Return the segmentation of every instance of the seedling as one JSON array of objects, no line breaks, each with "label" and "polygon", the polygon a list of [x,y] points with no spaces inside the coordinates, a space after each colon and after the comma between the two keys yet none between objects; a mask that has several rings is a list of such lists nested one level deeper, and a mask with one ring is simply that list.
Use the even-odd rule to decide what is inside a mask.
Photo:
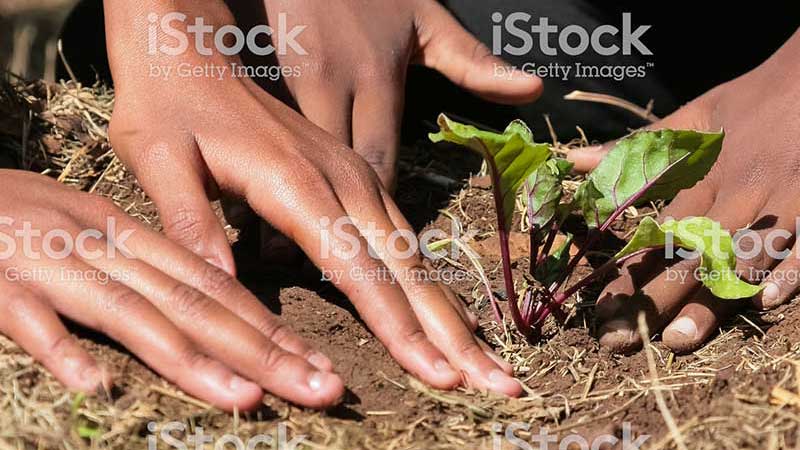
[{"label": "seedling", "polygon": [[[573,167],[571,163],[556,156],[547,144],[536,144],[530,129],[520,120],[512,122],[503,133],[484,131],[472,126],[455,122],[441,114],[438,120],[440,132],[429,135],[433,142],[447,141],[469,148],[481,154],[486,161],[492,182],[494,202],[497,213],[499,241],[505,287],[511,317],[518,330],[530,340],[538,337],[547,318],[552,314],[562,318],[562,304],[578,291],[597,280],[628,259],[651,251],[679,248],[700,258],[699,280],[716,296],[722,299],[735,299],[751,297],[760,291],[760,287],[748,284],[736,276],[732,237],[716,222],[706,217],[694,217],[660,223],[647,216],[641,221],[629,243],[606,263],[586,277],[566,288],[565,284],[581,260],[628,207],[660,199],[672,199],[679,191],[692,187],[706,175],[716,161],[722,148],[724,133],[708,133],[686,130],[637,131],[619,141],[592,173],[581,182],[571,200],[565,202],[562,183]],[[527,206],[530,240],[530,259],[529,276],[519,296],[514,282],[508,242],[518,193],[524,188],[523,199]],[[570,256],[571,236],[557,250],[550,252],[565,220],[575,211],[580,211],[588,229],[586,238],[574,256]],[[498,312],[497,301],[490,292],[492,306]]]}]

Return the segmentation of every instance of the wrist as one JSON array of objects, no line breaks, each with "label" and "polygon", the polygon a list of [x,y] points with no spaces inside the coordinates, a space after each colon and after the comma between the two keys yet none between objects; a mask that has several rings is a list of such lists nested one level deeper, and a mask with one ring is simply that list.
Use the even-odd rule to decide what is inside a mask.
[{"label": "wrist", "polygon": [[[165,2],[160,0],[149,0],[138,2],[133,2],[126,0],[104,0],[105,24],[107,39],[107,48],[111,70],[116,85],[121,84],[118,75],[135,78],[137,74],[147,76],[148,67],[153,65],[166,66],[174,66],[183,62],[198,62],[198,55],[195,49],[195,35],[191,31],[197,20],[204,28],[209,26],[217,29],[222,26],[235,24],[234,18],[224,1],[218,0],[200,2],[187,0],[173,0]],[[201,42],[207,47],[213,46],[214,37],[209,33],[204,33]],[[224,56],[214,51],[214,56],[218,58]]]}]

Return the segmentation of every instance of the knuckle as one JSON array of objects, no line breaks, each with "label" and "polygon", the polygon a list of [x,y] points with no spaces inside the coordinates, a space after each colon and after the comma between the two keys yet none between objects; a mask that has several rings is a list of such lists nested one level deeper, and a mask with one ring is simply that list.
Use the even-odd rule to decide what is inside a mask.
[{"label": "knuckle", "polygon": [[392,168],[392,159],[387,148],[376,144],[370,144],[364,146],[359,149],[359,153],[363,159],[371,167],[378,170],[387,170]]},{"label": "knuckle", "polygon": [[201,217],[200,213],[193,209],[187,208],[180,208],[164,219],[164,229],[166,234],[180,243],[185,246],[195,246],[200,242],[206,234],[206,229],[205,224]]},{"label": "knuckle", "polygon": [[107,300],[103,306],[104,312],[112,316],[123,316],[128,312],[142,306],[146,301],[141,295],[125,287],[115,287],[112,291]]},{"label": "knuckle", "polygon": [[330,190],[330,184],[323,170],[313,162],[303,158],[299,158],[291,164],[287,164],[286,168],[280,176],[281,184],[287,186],[297,187],[305,190],[310,193]]},{"label": "knuckle", "polygon": [[74,348],[78,345],[74,337],[70,334],[66,334],[61,336],[54,341],[50,343],[47,353],[53,360],[60,359],[65,355],[68,355],[74,353]]},{"label": "knuckle", "polygon": [[211,297],[218,297],[231,291],[235,284],[236,283],[233,277],[223,270],[210,264],[205,264],[202,273],[199,277],[198,284],[199,290],[206,293]]},{"label": "knuckle", "polygon": [[382,185],[376,172],[363,156],[360,157],[351,151],[352,156],[345,160],[345,164],[338,170],[336,179],[339,183],[348,187],[348,191],[358,195],[368,196],[376,199],[380,199],[380,190]]},{"label": "knuckle", "polygon": [[414,327],[409,329],[403,330],[402,335],[404,343],[405,342],[409,345],[415,346],[427,342],[427,336],[422,329]]},{"label": "knuckle", "polygon": [[736,270],[741,278],[751,283],[759,282],[764,280],[770,266],[769,257],[764,252],[760,252],[758,255],[745,259],[738,259]]},{"label": "knuckle", "polygon": [[91,211],[98,217],[105,219],[116,215],[119,211],[119,207],[109,198],[101,195],[91,194],[86,194],[83,199],[85,205],[89,206]]},{"label": "knuckle", "polygon": [[288,325],[280,321],[264,319],[260,327],[260,331],[271,341],[279,344],[287,339],[292,333]]},{"label": "knuckle", "polygon": [[205,364],[208,359],[191,345],[187,345],[177,352],[176,359],[177,365],[180,367],[184,367],[198,369]]},{"label": "knuckle", "polygon": [[115,147],[130,134],[126,118],[121,112],[123,110],[118,106],[115,110],[108,127],[108,132],[109,142]]},{"label": "knuckle", "polygon": [[270,345],[263,349],[258,357],[258,360],[261,366],[268,372],[277,372],[289,363],[290,355],[286,352],[276,345]]},{"label": "knuckle", "polygon": [[198,290],[187,285],[179,284],[172,289],[169,296],[169,302],[172,307],[184,320],[194,321],[192,322],[203,320],[207,317],[214,306],[214,301]]},{"label": "knuckle", "polygon": [[468,338],[457,344],[456,349],[457,353],[463,356],[467,360],[476,360],[485,357],[485,355],[483,351],[473,338]]}]

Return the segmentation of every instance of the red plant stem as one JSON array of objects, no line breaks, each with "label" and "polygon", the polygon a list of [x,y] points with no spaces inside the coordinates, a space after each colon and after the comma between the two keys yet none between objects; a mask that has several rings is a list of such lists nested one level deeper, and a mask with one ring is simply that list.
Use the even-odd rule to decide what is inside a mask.
[{"label": "red plant stem", "polygon": [[673,162],[664,169],[657,175],[651,179],[635,193],[619,206],[599,228],[601,232],[606,231],[617,218],[624,213],[624,211],[635,204],[660,178],[664,174],[672,168],[690,156],[690,154],[687,154]]},{"label": "red plant stem", "polygon": [[500,177],[495,162],[490,158],[486,158],[488,166],[492,173],[491,175],[493,182],[493,195],[497,217],[498,229],[504,280],[509,308],[513,321],[518,330],[526,337],[530,335],[530,327],[522,318],[517,300],[511,267],[511,263],[509,247],[509,235],[505,217],[502,192],[500,186]]},{"label": "red plant stem", "polygon": [[611,259],[569,288],[555,295],[554,302],[560,305],[564,302],[571,296],[589,284],[607,273],[613,268],[634,257],[664,248],[662,245],[657,247],[651,247],[642,249],[618,259]]},{"label": "red plant stem", "polygon": [[579,262],[587,253],[590,248],[599,240],[600,232],[595,229],[590,229],[589,235],[583,245],[579,249],[575,256],[571,258],[569,263],[563,274],[558,281],[552,285],[550,289],[551,294],[555,294],[560,288],[577,266]]},{"label": "red plant stem", "polygon": [[529,230],[530,245],[529,268],[529,273],[532,277],[534,275],[538,260],[539,256],[539,250],[540,244],[539,239],[539,235],[540,227],[532,225]]},{"label": "red plant stem", "polygon": [[552,224],[548,233],[547,239],[540,253],[536,262],[537,266],[543,263],[545,259],[549,256],[551,250],[560,227],[558,221],[554,220]]},{"label": "red plant stem", "polygon": [[526,289],[525,296],[522,302],[521,311],[521,315],[524,322],[530,323],[530,317],[532,312],[531,309],[533,304],[532,291],[531,289]]}]

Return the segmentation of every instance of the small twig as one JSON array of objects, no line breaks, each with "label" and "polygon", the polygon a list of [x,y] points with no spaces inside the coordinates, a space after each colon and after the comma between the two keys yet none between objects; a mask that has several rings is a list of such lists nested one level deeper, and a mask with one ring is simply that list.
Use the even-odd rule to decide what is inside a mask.
[{"label": "small twig", "polygon": [[162,395],[173,398],[198,407],[207,410],[214,409],[211,405],[181,393],[175,392],[159,386],[152,385],[149,387],[150,391],[155,392]]},{"label": "small twig", "polygon": [[652,123],[660,120],[659,117],[652,113],[652,101],[648,104],[647,108],[643,108],[629,101],[610,95],[575,90],[563,97],[567,100],[585,101],[606,104],[624,109]]},{"label": "small twig", "polygon": [[674,419],[667,405],[663,395],[660,389],[659,377],[655,359],[650,348],[649,330],[646,321],[644,313],[640,313],[638,317],[638,327],[647,361],[651,377],[652,390],[656,400],[659,409],[670,432],[672,438],[679,450],[687,450],[683,436]]},{"label": "small twig", "polygon": [[77,79],[74,73],[63,52],[62,40],[58,38],[57,45],[57,52],[64,66],[70,77],[73,82],[78,83]]}]

